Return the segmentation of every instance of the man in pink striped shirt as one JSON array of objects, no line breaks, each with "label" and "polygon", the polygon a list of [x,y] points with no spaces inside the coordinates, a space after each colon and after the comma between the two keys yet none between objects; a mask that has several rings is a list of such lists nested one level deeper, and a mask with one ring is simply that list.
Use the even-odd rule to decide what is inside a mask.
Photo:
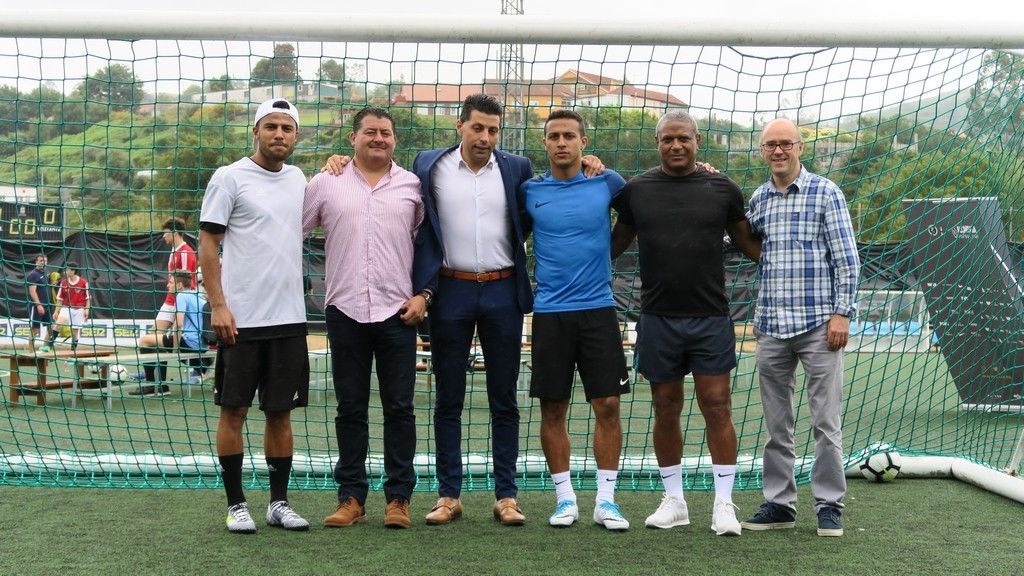
[{"label": "man in pink striped shirt", "polygon": [[387,501],[384,525],[393,528],[409,528],[408,508],[416,478],[413,463],[416,442],[413,403],[415,376],[416,325],[424,318],[430,293],[413,294],[412,275],[414,238],[425,217],[419,179],[393,162],[395,139],[394,120],[387,110],[369,107],[356,114],[349,139],[355,149],[353,167],[337,177],[324,172],[313,178],[307,186],[303,212],[303,230],[307,234],[319,225],[325,233],[326,271],[326,318],[335,390],[338,404],[335,422],[340,454],[333,473],[338,486],[338,509],[323,522],[327,527],[343,527],[364,521],[368,483],[365,464],[368,447],[368,411],[371,371],[375,359],[384,419],[385,496]]}]

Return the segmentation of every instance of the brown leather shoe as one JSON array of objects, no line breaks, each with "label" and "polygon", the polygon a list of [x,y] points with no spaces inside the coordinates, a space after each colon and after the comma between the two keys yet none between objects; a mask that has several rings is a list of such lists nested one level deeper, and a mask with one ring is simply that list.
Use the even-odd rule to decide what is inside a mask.
[{"label": "brown leather shoe", "polygon": [[409,501],[402,498],[395,498],[388,503],[386,507],[384,522],[384,526],[388,528],[393,528],[403,529],[411,527],[411,521],[409,515]]},{"label": "brown leather shoe", "polygon": [[359,523],[364,522],[366,518],[365,511],[365,507],[359,504],[355,498],[350,496],[346,501],[339,503],[335,512],[324,519],[324,527],[347,527]]},{"label": "brown leather shoe", "polygon": [[502,525],[511,526],[520,526],[524,524],[526,520],[525,516],[514,498],[509,497],[501,499],[496,502],[493,510],[494,518],[499,521]]},{"label": "brown leather shoe", "polygon": [[460,498],[440,497],[436,504],[426,516],[426,523],[429,525],[438,525],[447,524],[462,516],[463,510]]}]

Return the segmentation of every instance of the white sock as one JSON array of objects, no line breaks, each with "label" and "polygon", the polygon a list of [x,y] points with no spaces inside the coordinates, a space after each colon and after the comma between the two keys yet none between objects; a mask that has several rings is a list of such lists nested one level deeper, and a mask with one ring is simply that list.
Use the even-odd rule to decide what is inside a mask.
[{"label": "white sock", "polygon": [[713,465],[712,468],[714,476],[714,480],[716,500],[732,503],[732,494],[736,470],[736,465]]},{"label": "white sock", "polygon": [[556,503],[565,500],[570,500],[575,502],[577,498],[572,485],[570,471],[550,475],[555,486],[556,494]]},{"label": "white sock", "polygon": [[668,495],[676,498],[682,502],[684,499],[683,481],[681,471],[681,463],[673,466],[659,467],[660,474],[663,484],[664,492]]},{"label": "white sock", "polygon": [[596,502],[606,501],[611,503],[615,502],[614,496],[618,473],[618,470],[599,470],[597,472],[597,489]]}]

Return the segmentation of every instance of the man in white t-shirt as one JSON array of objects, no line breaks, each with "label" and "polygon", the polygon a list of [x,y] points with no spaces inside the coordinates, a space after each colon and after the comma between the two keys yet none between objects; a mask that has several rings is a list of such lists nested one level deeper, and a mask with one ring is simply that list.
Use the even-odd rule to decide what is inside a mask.
[{"label": "man in white t-shirt", "polygon": [[[293,450],[290,410],[307,405],[309,368],[306,344],[306,323],[302,271],[302,210],[306,179],[298,168],[285,164],[298,140],[299,114],[288,100],[274,99],[261,103],[254,118],[254,154],[217,170],[207,186],[200,217],[200,260],[211,311],[211,323],[219,343],[215,372],[215,403],[221,407],[215,442],[228,501],[227,529],[235,533],[253,533],[256,529],[242,490],[243,443],[242,432],[249,408],[258,391],[260,408],[265,414],[264,446],[268,468],[271,495],[266,517],[268,525],[293,530],[308,530],[308,522],[293,511],[286,500]],[[223,244],[223,267],[217,250]]]}]

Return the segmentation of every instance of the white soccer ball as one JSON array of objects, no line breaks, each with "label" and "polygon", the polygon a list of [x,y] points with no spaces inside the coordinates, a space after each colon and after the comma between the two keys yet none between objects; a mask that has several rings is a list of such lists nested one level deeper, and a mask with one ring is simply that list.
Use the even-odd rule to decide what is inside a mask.
[{"label": "white soccer ball", "polygon": [[897,477],[901,469],[902,463],[902,459],[899,453],[895,451],[883,451],[874,453],[870,456],[861,464],[859,468],[862,474],[866,479],[878,482],[891,482]]},{"label": "white soccer ball", "polygon": [[117,364],[115,365],[111,365],[108,370],[108,379],[111,381],[115,381],[119,382],[124,381],[128,379],[128,372],[126,368],[122,365]]}]

